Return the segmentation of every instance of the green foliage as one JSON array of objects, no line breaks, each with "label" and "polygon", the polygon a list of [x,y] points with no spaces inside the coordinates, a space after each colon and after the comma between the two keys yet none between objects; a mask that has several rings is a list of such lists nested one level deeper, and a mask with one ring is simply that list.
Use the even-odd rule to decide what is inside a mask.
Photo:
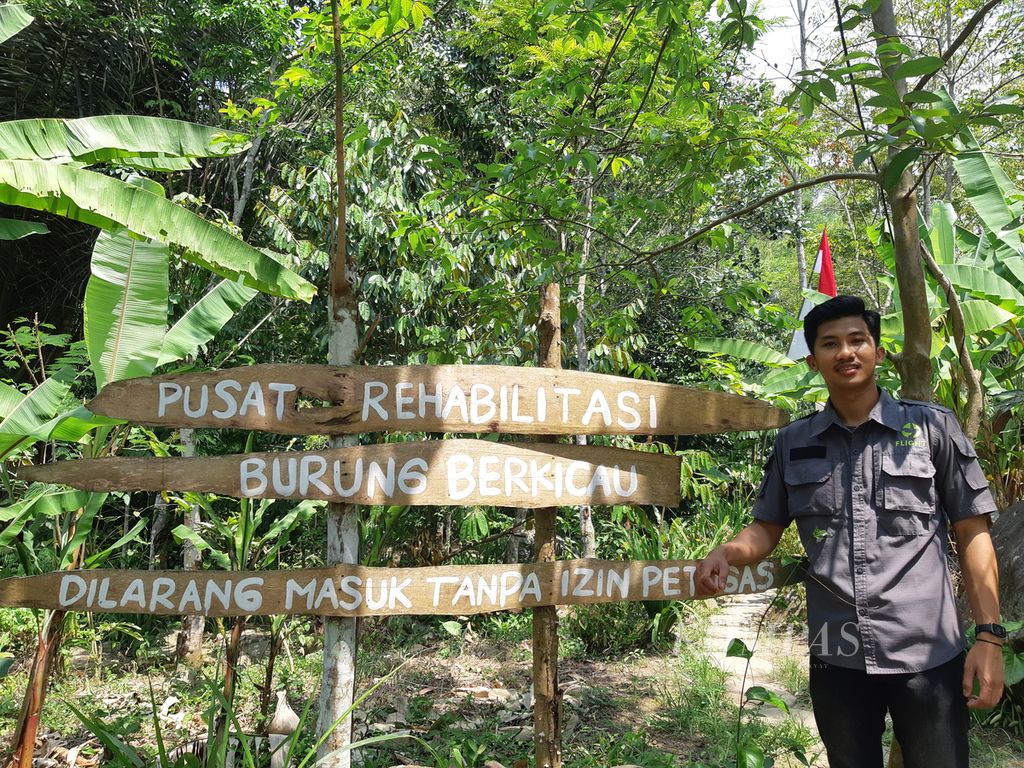
[{"label": "green foliage", "polygon": [[609,655],[616,656],[645,645],[649,638],[650,618],[642,603],[634,602],[615,602],[589,605],[574,605],[560,623],[570,636],[579,640],[588,655]]},{"label": "green foliage", "polygon": [[272,499],[248,499],[232,500],[227,506],[227,512],[222,512],[217,497],[190,493],[174,499],[183,510],[197,503],[203,510],[201,526],[197,531],[183,525],[177,526],[172,532],[179,541],[188,541],[200,551],[206,553],[219,568],[226,570],[264,569],[277,564],[281,551],[288,546],[290,536],[307,523],[322,506],[323,502],[305,500],[276,515],[268,513],[277,501]]},{"label": "green foliage", "polygon": [[18,206],[60,215],[104,229],[124,227],[139,235],[179,245],[184,249],[184,257],[225,278],[238,279],[252,288],[273,294],[309,301],[315,290],[312,285],[278,262],[183,208],[142,188],[131,186],[89,170],[32,160],[0,160],[0,203]]},{"label": "green foliage", "polygon": [[24,4],[6,3],[0,6],[0,44],[13,36],[32,23],[33,17],[26,12]]}]

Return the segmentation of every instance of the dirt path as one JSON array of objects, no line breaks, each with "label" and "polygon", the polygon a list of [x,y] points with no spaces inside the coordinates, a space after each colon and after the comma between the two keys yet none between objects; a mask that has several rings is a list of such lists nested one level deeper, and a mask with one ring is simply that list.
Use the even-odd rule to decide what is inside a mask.
[{"label": "dirt path", "polygon": [[[720,598],[722,610],[710,619],[704,642],[706,651],[715,663],[727,673],[726,689],[738,704],[743,701],[744,691],[753,686],[762,686],[779,695],[791,709],[789,715],[774,707],[766,705],[755,708],[756,713],[772,723],[790,718],[802,724],[817,737],[817,731],[806,690],[808,648],[804,638],[790,633],[782,634],[772,629],[764,618],[773,598],[771,592]],[[740,639],[753,654],[750,660],[726,655],[732,639]],[[822,755],[813,765],[827,766]]]}]

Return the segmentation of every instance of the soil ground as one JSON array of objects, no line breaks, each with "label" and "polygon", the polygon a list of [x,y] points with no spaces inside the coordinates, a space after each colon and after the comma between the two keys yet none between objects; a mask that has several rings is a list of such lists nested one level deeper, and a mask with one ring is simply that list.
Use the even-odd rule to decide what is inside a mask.
[{"label": "soil ground", "polygon": [[[781,767],[800,765],[794,746],[817,768],[827,767],[815,732],[806,692],[806,647],[798,634],[762,625],[767,597],[723,600],[712,616],[687,615],[676,653],[634,651],[604,658],[584,655],[572,642],[564,642],[560,678],[564,695],[563,736],[566,768],[606,768],[625,765],[647,768],[723,768],[734,765],[737,712],[745,691],[755,684],[777,693],[789,707],[789,715],[771,706],[744,705],[742,734],[753,735]],[[361,750],[358,760],[367,768],[419,765],[459,768],[482,767],[528,768],[532,752],[529,633],[525,616],[487,624],[463,623],[455,635],[418,622],[367,629],[362,648],[364,687],[379,685],[356,715],[356,737],[391,736],[392,740]],[[141,667],[109,655],[98,665],[95,655],[78,652],[53,688],[44,718],[48,730],[40,739],[37,766],[87,768],[111,764],[96,741],[71,712],[71,706],[101,716],[126,742],[153,750],[155,722],[171,745],[206,732],[202,714],[212,695],[200,675],[168,666]],[[287,690],[290,703],[299,714],[315,698],[319,682],[319,654],[301,649],[317,647],[315,635],[295,639],[280,658],[275,686]],[[243,730],[255,732],[259,725],[257,684],[261,682],[267,641],[259,630],[246,633],[237,715]],[[972,768],[1024,768],[1024,742],[995,729],[974,728]],[[25,677],[18,673],[0,683],[0,738],[12,728]],[[750,663],[725,654],[731,640],[740,639],[754,652]],[[431,743],[436,755],[428,756],[417,739]],[[209,657],[217,657],[218,648],[210,643]],[[311,731],[301,741],[312,743]]]}]

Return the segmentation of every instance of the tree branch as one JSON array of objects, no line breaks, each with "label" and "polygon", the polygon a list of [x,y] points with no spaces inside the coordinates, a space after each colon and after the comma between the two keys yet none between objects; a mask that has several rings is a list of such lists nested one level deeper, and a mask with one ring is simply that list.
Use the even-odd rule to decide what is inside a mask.
[{"label": "tree branch", "polygon": [[[990,11],[1002,2],[1002,0],[990,0],[979,8],[963,28],[958,36],[940,56],[944,62],[948,62],[969,37]],[[919,91],[923,89],[936,73],[932,72],[922,77],[914,87],[912,91]]]},{"label": "tree branch", "polygon": [[944,290],[949,308],[952,335],[957,349],[960,364],[963,370],[966,381],[967,393],[967,402],[964,423],[964,432],[971,441],[976,439],[979,431],[984,402],[984,394],[980,383],[981,377],[974,365],[967,347],[967,338],[964,317],[960,301],[949,278],[944,274],[927,247],[922,242],[921,252],[928,269]]},{"label": "tree branch", "polygon": [[728,221],[745,216],[759,209],[768,203],[793,192],[822,184],[843,180],[858,180],[869,181],[877,184],[881,181],[879,174],[873,173],[848,171],[828,174],[794,184],[775,190],[752,203],[746,206],[716,219],[676,242],[655,250],[647,251],[641,251],[640,255],[654,257],[675,251],[683,247]]}]

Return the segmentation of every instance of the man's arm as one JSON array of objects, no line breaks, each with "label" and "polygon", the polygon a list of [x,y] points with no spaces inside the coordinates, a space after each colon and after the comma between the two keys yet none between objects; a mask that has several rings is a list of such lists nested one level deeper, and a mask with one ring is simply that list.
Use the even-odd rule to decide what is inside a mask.
[{"label": "man's arm", "polygon": [[[957,541],[961,567],[970,608],[976,624],[998,623],[999,619],[999,597],[997,561],[989,532],[989,515],[980,515],[953,522],[953,528]],[[963,692],[970,708],[981,709],[994,707],[1002,695],[1004,679],[1003,659],[1001,645],[1003,641],[987,633],[982,633],[967,655],[963,683]],[[979,694],[973,695],[974,680],[979,682]]]},{"label": "man's arm", "polygon": [[740,566],[761,560],[774,550],[785,530],[785,526],[776,525],[759,520],[755,520],[730,541],[724,543],[711,552],[701,561],[697,571],[698,582],[697,591],[699,596],[708,596],[721,591],[725,588],[730,566]]}]

